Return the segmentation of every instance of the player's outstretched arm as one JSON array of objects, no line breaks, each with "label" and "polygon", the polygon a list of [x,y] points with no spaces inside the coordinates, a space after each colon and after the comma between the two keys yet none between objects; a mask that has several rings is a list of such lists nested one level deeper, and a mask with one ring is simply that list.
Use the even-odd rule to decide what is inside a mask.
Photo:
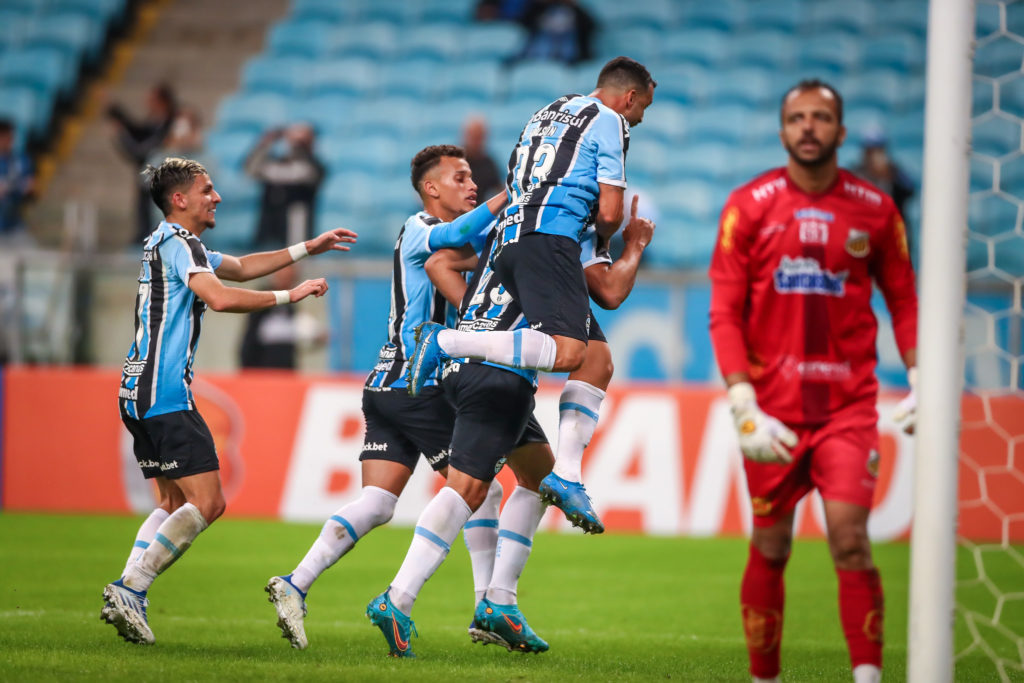
[{"label": "player's outstretched arm", "polygon": [[456,307],[460,307],[467,288],[467,284],[464,273],[475,269],[478,262],[477,254],[471,247],[467,246],[457,249],[447,248],[438,250],[427,259],[424,268],[431,281],[450,304]]},{"label": "player's outstretched arm", "polygon": [[298,302],[310,295],[321,296],[327,291],[328,287],[325,279],[321,278],[307,280],[290,290],[264,291],[252,290],[224,285],[216,275],[208,272],[201,272],[190,275],[188,287],[212,309],[219,312],[231,312],[244,313],[264,309],[276,305]]},{"label": "player's outstretched arm", "polygon": [[603,309],[612,310],[618,308],[628,296],[635,283],[643,252],[652,240],[655,224],[649,219],[637,216],[639,195],[634,195],[631,206],[630,221],[623,230],[624,247],[622,255],[613,263],[597,263],[584,270],[590,296]]},{"label": "player's outstretched arm", "polygon": [[236,282],[245,282],[269,274],[310,255],[316,255],[331,251],[346,251],[350,249],[349,244],[356,242],[357,233],[343,228],[337,228],[325,232],[312,239],[297,243],[287,248],[266,252],[260,252],[240,257],[236,257],[224,254],[222,264],[216,269],[217,277]]}]

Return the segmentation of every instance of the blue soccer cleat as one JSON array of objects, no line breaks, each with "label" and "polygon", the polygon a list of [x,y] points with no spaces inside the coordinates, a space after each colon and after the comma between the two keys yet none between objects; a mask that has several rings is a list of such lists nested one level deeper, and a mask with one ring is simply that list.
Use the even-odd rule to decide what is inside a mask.
[{"label": "blue soccer cleat", "polygon": [[477,623],[475,617],[467,630],[472,642],[477,642],[485,644],[500,644],[504,646],[506,642],[497,635],[491,632]]},{"label": "blue soccer cleat", "polygon": [[123,578],[105,586],[103,593],[105,604],[100,615],[102,620],[114,626],[125,641],[142,644],[151,644],[155,642],[155,637],[148,624],[147,611],[148,602],[145,592],[134,591],[123,584]]},{"label": "blue soccer cleat", "polygon": [[498,605],[485,598],[478,603],[474,615],[474,624],[478,630],[487,634],[487,638],[473,638],[475,642],[494,643],[504,646],[508,651],[540,653],[549,650],[549,645],[532,631],[517,605]]},{"label": "blue soccer cleat", "polygon": [[291,575],[272,577],[264,589],[269,595],[269,600],[274,606],[278,616],[277,626],[282,630],[282,637],[288,639],[292,647],[298,649],[305,649],[308,645],[308,640],[304,628],[304,619],[307,613],[305,601],[305,594],[291,582]]},{"label": "blue soccer cleat", "polygon": [[390,648],[389,656],[396,657],[416,657],[410,647],[411,634],[418,636],[414,622],[407,616],[393,606],[387,590],[368,604],[366,614],[370,621],[381,630]]},{"label": "blue soccer cleat", "polygon": [[568,520],[575,526],[583,529],[585,533],[598,534],[602,533],[605,529],[593,507],[585,488],[582,483],[568,481],[551,472],[542,481],[538,490],[542,501],[550,505],[554,505],[562,510]]},{"label": "blue soccer cleat", "polygon": [[414,397],[418,395],[427,381],[436,371],[442,361],[447,358],[437,340],[437,334],[446,327],[434,322],[426,321],[416,327],[414,336],[415,344],[411,357],[407,359],[408,369],[406,377],[409,395]]}]

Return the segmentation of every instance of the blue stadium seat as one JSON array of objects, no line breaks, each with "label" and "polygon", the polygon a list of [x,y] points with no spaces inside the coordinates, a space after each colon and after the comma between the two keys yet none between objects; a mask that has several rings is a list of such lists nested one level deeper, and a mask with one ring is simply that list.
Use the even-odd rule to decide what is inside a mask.
[{"label": "blue stadium seat", "polygon": [[638,135],[631,138],[627,160],[627,174],[630,170],[641,169],[643,174],[659,182],[667,179],[670,158],[673,154],[673,150],[663,143],[657,140]]},{"label": "blue stadium seat", "polygon": [[807,15],[809,3],[805,3],[800,0],[771,0],[766,2],[753,2],[747,3],[745,14],[746,25],[750,30],[771,29],[782,31],[788,34],[794,34],[801,18]]},{"label": "blue stadium seat", "polygon": [[408,115],[412,112],[421,111],[430,105],[412,96],[396,94],[369,101],[361,102],[349,111],[350,124],[356,136],[371,135],[381,135],[401,139],[409,135],[415,135],[422,126],[421,117]]},{"label": "blue stadium seat", "polygon": [[309,76],[318,62],[312,59],[294,56],[283,57],[270,55],[260,55],[249,60],[243,67],[241,83],[243,89],[248,93],[272,93],[292,98],[301,96],[305,93]]},{"label": "blue stadium seat", "polygon": [[[999,104],[1001,110],[1020,118],[1024,118],[1024,78],[1018,78],[1001,82],[999,86]],[[975,93],[981,92],[989,95],[989,103],[991,108],[992,85],[974,78],[973,89]]]},{"label": "blue stadium seat", "polygon": [[367,174],[382,178],[394,173],[401,173],[407,167],[408,159],[399,154],[400,144],[394,138],[375,134],[348,138],[323,138],[322,145],[325,161],[334,169],[343,169],[347,172]]},{"label": "blue stadium seat", "polygon": [[349,24],[357,18],[358,10],[358,4],[353,2],[339,2],[335,0],[291,0],[291,19],[298,21],[323,21],[339,26]]},{"label": "blue stadium seat", "polygon": [[[242,167],[245,159],[256,144],[261,136],[250,129],[230,129],[218,128],[208,133],[206,141],[206,150],[209,156],[216,161],[218,168],[226,172],[236,171]],[[218,173],[218,183],[220,177]]]},{"label": "blue stadium seat", "polygon": [[659,140],[663,144],[672,144],[684,136],[686,116],[686,108],[677,102],[670,101],[661,101],[661,93],[657,93],[655,99],[656,104],[648,109],[645,113],[643,123],[638,135]]},{"label": "blue stadium seat", "polygon": [[1005,36],[1001,36],[992,41],[978,45],[975,51],[974,74],[992,78],[997,78],[1013,72],[1020,71],[1024,62],[1024,45]]},{"label": "blue stadium seat", "polygon": [[888,33],[883,35],[871,36],[862,36],[860,40],[862,47],[862,66],[867,69],[884,68],[896,69],[909,74],[916,74],[923,71],[925,59],[925,45],[922,39],[914,35],[906,33]]},{"label": "blue stadium seat", "polygon": [[31,24],[24,39],[24,45],[46,47],[63,50],[75,66],[84,58],[90,63],[95,62],[106,36],[105,26],[100,20],[90,15],[68,13],[41,17]]},{"label": "blue stadium seat", "polygon": [[[987,237],[991,237],[1007,233],[1013,233],[1012,229],[1016,222],[1018,209],[1016,203],[993,193],[982,196],[972,197],[968,205],[968,226],[971,231]],[[997,245],[996,252],[1000,251]]]},{"label": "blue stadium seat", "polygon": [[278,23],[270,30],[268,38],[268,48],[269,54],[280,57],[297,57],[309,59],[316,58],[331,52],[334,46],[336,35],[335,27],[328,22],[317,20],[305,20],[303,21],[289,21]]},{"label": "blue stadium seat", "polygon": [[741,0],[717,0],[713,2],[700,2],[680,3],[678,9],[678,26],[694,29],[712,29],[723,32],[735,32],[745,23],[748,6],[752,3]]},{"label": "blue stadium seat", "polygon": [[733,69],[716,70],[716,77],[708,81],[707,102],[711,107],[738,105],[754,108],[771,106],[779,95],[775,83],[775,73],[760,67],[742,67]]},{"label": "blue stadium seat", "polygon": [[919,0],[887,0],[877,7],[876,14],[876,24],[890,29],[910,33],[922,39],[926,36],[928,12]]},{"label": "blue stadium seat", "polygon": [[532,100],[511,102],[504,106],[492,108],[486,114],[491,127],[491,138],[496,144],[499,151],[494,157],[500,164],[507,160],[512,148],[516,143],[525,125],[534,112],[548,102]]},{"label": "blue stadium seat", "polygon": [[[1024,157],[1019,157],[1008,162],[1003,163],[1000,168],[999,189],[1014,196],[1019,199],[1024,199]],[[974,158],[972,158],[972,191],[973,187],[975,171]],[[991,181],[989,184],[989,190],[991,187]]]},{"label": "blue stadium seat", "polygon": [[460,26],[451,24],[428,24],[409,27],[398,37],[397,56],[407,58],[428,59],[443,64],[456,60],[459,55],[459,46]]},{"label": "blue stadium seat", "polygon": [[674,64],[661,67],[655,67],[651,74],[658,83],[655,96],[655,107],[664,102],[669,101],[688,106],[705,101],[709,88],[709,83],[713,78],[713,71],[694,64]]},{"label": "blue stadium seat", "polygon": [[16,85],[26,86],[34,89],[43,101],[51,101],[62,90],[66,91],[70,85],[66,80],[66,61],[64,55],[57,51],[45,49],[29,49],[0,53],[0,84],[11,86]]},{"label": "blue stadium seat", "polygon": [[787,160],[787,154],[780,143],[776,140],[775,144],[748,148],[739,153],[733,149],[733,158],[729,168],[724,170],[722,177],[727,179],[726,187],[735,188],[748,183],[758,176],[768,171],[785,165]]},{"label": "blue stadium seat", "polygon": [[732,67],[754,65],[779,71],[784,71],[792,65],[794,60],[794,40],[792,35],[778,30],[769,28],[734,34],[733,39],[728,42],[726,64]]},{"label": "blue stadium seat", "polygon": [[517,100],[531,99],[537,101],[536,108],[574,90],[574,72],[563,64],[543,61],[529,61],[519,63],[513,67],[508,80],[509,89],[508,94],[510,99]]},{"label": "blue stadium seat", "polygon": [[504,60],[512,57],[520,53],[524,45],[526,37],[526,32],[524,28],[516,24],[504,22],[490,22],[481,24],[475,24],[464,27],[459,36],[459,46],[462,62],[473,62],[479,60]]},{"label": "blue stadium seat", "polygon": [[358,105],[359,99],[354,96],[335,93],[329,93],[321,95],[316,95],[304,100],[297,100],[296,104],[304,109],[305,117],[320,134],[333,134],[345,133],[351,129],[348,118],[353,108]]},{"label": "blue stadium seat", "polygon": [[258,205],[251,201],[239,201],[225,198],[217,208],[216,228],[203,235],[203,240],[211,249],[236,254],[249,252],[252,248],[258,221]]},{"label": "blue stadium seat", "polygon": [[910,146],[923,147],[924,125],[924,114],[922,110],[892,114],[884,120],[884,126],[893,145],[898,146]]},{"label": "blue stadium seat", "polygon": [[376,64],[372,60],[357,58],[338,58],[329,60],[322,60],[312,68],[308,76],[307,86],[310,92],[322,95],[333,94],[356,96],[366,96],[375,93],[378,85]]},{"label": "blue stadium seat", "polygon": [[899,104],[909,79],[892,70],[886,69],[877,69],[872,71],[857,72],[845,76],[836,85],[843,97],[845,105],[852,108],[863,107],[872,107],[880,109],[895,109]]},{"label": "blue stadium seat", "polygon": [[286,98],[274,94],[261,93],[252,95],[238,94],[222,100],[217,113],[217,126],[224,129],[247,130],[255,134],[260,134],[271,128],[287,124],[289,120]]},{"label": "blue stadium seat", "polygon": [[735,145],[740,145],[744,139],[746,129],[755,113],[748,108],[733,106],[712,109],[704,108],[693,110],[687,120],[686,143],[705,142],[718,142]]},{"label": "blue stadium seat", "polygon": [[[971,193],[995,190],[995,166],[994,162],[972,155],[970,159],[970,182],[969,189]],[[1005,170],[1000,176],[1001,181],[1005,180]]]},{"label": "blue stadium seat", "polygon": [[974,122],[971,129],[972,148],[974,152],[992,157],[1001,157],[1021,150],[1021,124],[1019,120],[1001,115],[988,115]]},{"label": "blue stadium seat", "polygon": [[14,123],[20,143],[24,143],[29,136],[42,134],[50,122],[48,111],[34,89],[21,86],[0,86],[0,116],[11,119]]},{"label": "blue stadium seat", "polygon": [[818,73],[826,77],[834,77],[846,71],[854,71],[860,63],[861,46],[859,41],[841,33],[820,33],[801,39],[798,48],[798,65],[801,70]]},{"label": "blue stadium seat", "polygon": [[360,20],[365,21],[372,21],[390,23],[396,26],[413,26],[417,18],[416,3],[412,3],[405,0],[374,0],[365,4],[360,13]]},{"label": "blue stadium seat", "polygon": [[495,61],[473,61],[455,62],[439,73],[434,69],[434,76],[431,80],[444,97],[457,99],[476,100],[482,103],[488,103],[497,100],[503,93],[508,70]]},{"label": "blue stadium seat", "polygon": [[724,63],[728,60],[730,37],[726,32],[710,29],[678,29],[667,33],[661,38],[663,42],[662,51],[662,58],[671,63],[695,64],[708,68]]},{"label": "blue stadium seat", "polygon": [[48,11],[52,13],[59,13],[68,12],[92,15],[103,23],[120,18],[124,12],[127,0],[47,0],[46,6]]},{"label": "blue stadium seat", "polygon": [[638,3],[608,2],[599,3],[594,9],[595,19],[605,27],[613,27],[617,30],[635,27],[647,27],[657,29],[674,23],[676,19],[676,9],[672,0],[646,0]]},{"label": "blue stadium seat", "polygon": [[[972,81],[972,117],[978,116],[986,112],[993,110],[995,106],[994,97],[994,86],[991,81],[975,78]],[[1006,100],[1005,86],[1001,88],[1001,106],[1005,108]]]},{"label": "blue stadium seat", "polygon": [[811,32],[843,32],[855,37],[860,37],[870,29],[875,18],[872,5],[867,2],[852,2],[848,0],[818,0],[809,5],[806,17],[801,23],[804,30]]},{"label": "blue stadium seat", "polygon": [[414,21],[418,23],[438,22],[467,23],[473,21],[476,2],[472,0],[421,0],[415,3],[409,3],[416,15]]},{"label": "blue stadium seat", "polygon": [[647,65],[659,62],[663,56],[663,47],[667,47],[663,31],[646,26],[634,26],[610,31],[605,31],[598,35],[595,47],[596,56],[602,64],[614,57],[625,54]]},{"label": "blue stadium seat", "polygon": [[29,25],[32,21],[32,14],[21,9],[5,7],[0,7],[0,53],[20,45]]},{"label": "blue stadium seat", "polygon": [[398,53],[397,44],[400,40],[404,40],[395,27],[385,23],[355,23],[343,25],[336,29],[331,38],[330,49],[330,55],[335,58],[359,58],[375,60],[383,60],[392,58]]},{"label": "blue stadium seat", "polygon": [[449,79],[449,69],[439,70],[436,64],[429,60],[414,59],[410,60],[384,61],[380,64],[378,74],[381,93],[387,95],[405,95],[420,98],[425,105],[446,92]]},{"label": "blue stadium seat", "polygon": [[249,176],[240,167],[225,168],[215,159],[210,165],[215,187],[224,200],[234,205],[244,204],[252,206],[256,206],[260,199],[262,192],[262,187],[261,183]]},{"label": "blue stadium seat", "polygon": [[[712,142],[703,143],[695,142],[694,143],[680,146],[669,154],[666,163],[667,176],[672,182],[699,181],[708,183],[727,176],[737,161],[744,157],[746,153],[738,153],[735,147],[727,144]],[[634,158],[631,152],[629,162],[633,164]]]}]

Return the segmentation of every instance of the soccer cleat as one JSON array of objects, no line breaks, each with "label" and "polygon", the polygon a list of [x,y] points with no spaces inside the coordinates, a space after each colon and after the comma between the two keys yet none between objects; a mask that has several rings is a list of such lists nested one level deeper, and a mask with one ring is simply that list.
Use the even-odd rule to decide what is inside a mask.
[{"label": "soccer cleat", "polygon": [[549,650],[549,645],[533,632],[517,605],[498,605],[485,598],[478,603],[474,615],[474,623],[478,629],[487,632],[491,639],[478,641],[474,637],[475,642],[492,642],[503,646],[509,651],[540,653]]},{"label": "soccer cleat", "polygon": [[105,604],[101,612],[101,620],[114,626],[124,641],[143,644],[151,644],[155,642],[155,637],[148,624],[147,613],[148,602],[145,592],[135,591],[125,586],[120,579],[104,587],[103,595]]},{"label": "soccer cleat", "polygon": [[376,597],[368,604],[366,614],[370,621],[381,630],[389,646],[389,656],[396,657],[416,657],[410,647],[411,634],[419,635],[411,618],[399,611],[392,603],[386,589],[382,594]]},{"label": "soccer cleat", "polygon": [[585,533],[598,534],[603,533],[604,527],[592,505],[591,501],[582,483],[568,481],[551,472],[542,481],[538,490],[542,501],[550,505],[554,505],[562,510],[568,520],[575,526],[583,529]]},{"label": "soccer cleat", "polygon": [[472,642],[478,642],[484,644],[499,644],[506,646],[505,642],[498,635],[491,632],[480,626],[474,618],[467,630]]},{"label": "soccer cleat", "polygon": [[308,641],[304,629],[304,618],[307,613],[305,602],[305,596],[290,580],[291,575],[272,577],[264,589],[269,595],[268,599],[275,607],[278,617],[277,624],[282,633],[282,637],[288,639],[292,647],[301,650],[308,646]]},{"label": "soccer cleat", "polygon": [[417,325],[414,332],[415,346],[408,362],[408,370],[405,378],[407,382],[409,395],[414,396],[418,395],[427,381],[439,366],[443,359],[447,357],[441,349],[437,339],[437,333],[447,328],[443,325],[429,321]]}]

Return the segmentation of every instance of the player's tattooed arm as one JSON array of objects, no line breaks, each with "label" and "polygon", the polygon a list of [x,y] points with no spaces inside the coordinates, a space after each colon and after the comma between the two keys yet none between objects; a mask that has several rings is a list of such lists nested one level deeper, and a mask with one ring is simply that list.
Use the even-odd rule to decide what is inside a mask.
[{"label": "player's tattooed arm", "polygon": [[474,270],[478,261],[477,253],[468,245],[457,249],[450,248],[440,249],[428,258],[424,267],[429,278],[449,303],[456,307],[460,306],[467,287],[467,283],[463,273]]}]

